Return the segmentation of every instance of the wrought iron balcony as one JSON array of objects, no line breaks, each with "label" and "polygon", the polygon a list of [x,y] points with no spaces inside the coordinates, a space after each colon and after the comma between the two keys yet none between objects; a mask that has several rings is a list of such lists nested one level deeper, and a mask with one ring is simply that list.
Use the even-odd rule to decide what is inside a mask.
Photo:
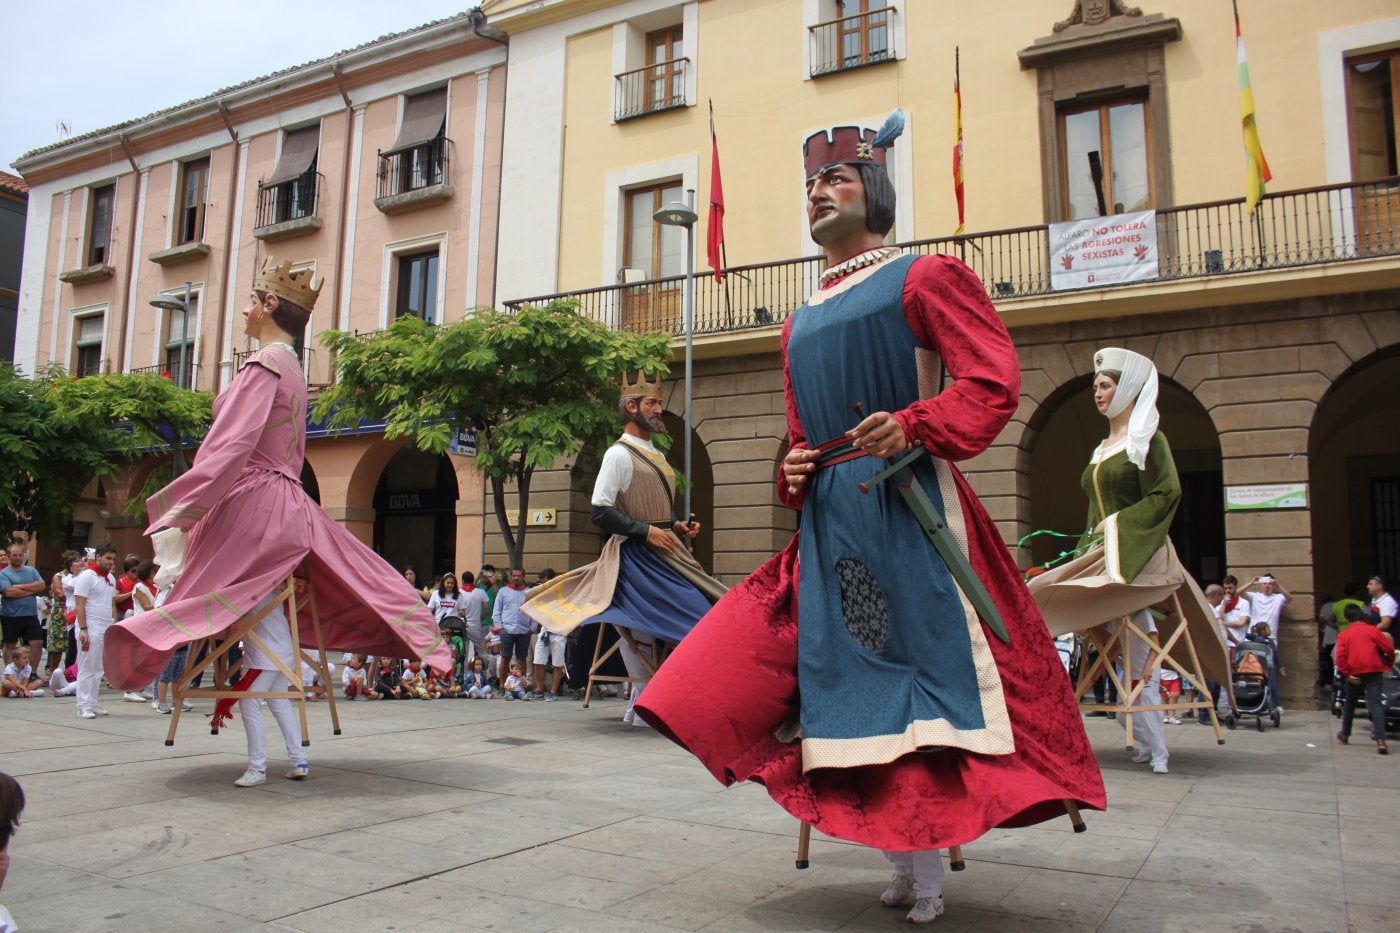
[{"label": "wrought iron balcony", "polygon": [[387,154],[379,153],[379,165],[377,179],[377,199],[388,198],[440,185],[446,185],[449,178],[450,158],[453,146],[452,139],[440,136],[428,142],[403,151]]},{"label": "wrought iron balcony", "polygon": [[[1400,176],[1267,194],[1251,217],[1242,198],[1157,210],[1156,216],[1159,275],[1153,282],[1190,279],[1345,262],[1400,255]],[[696,273],[695,334],[727,332],[778,324],[801,305],[817,285],[823,258],[813,256],[725,269],[725,282],[717,283],[709,273]],[[1049,227],[1040,225],[896,244],[910,253],[957,255],[978,274],[994,301],[1068,293],[1051,287]],[[508,301],[508,309],[565,298],[578,300],[580,313],[625,331],[683,333],[682,275]],[[1145,283],[1107,287],[1132,288]],[[1103,285],[1077,291],[1103,290]]]},{"label": "wrought iron balcony", "polygon": [[892,18],[897,14],[892,8],[880,8],[822,23],[809,27],[810,77],[816,77],[894,60],[895,56],[892,40]]},{"label": "wrought iron balcony", "polygon": [[170,380],[182,388],[194,388],[196,384],[198,364],[192,360],[186,360],[182,368],[178,362],[171,365],[159,365],[143,367],[134,367],[129,371],[133,374],[157,375]]},{"label": "wrought iron balcony", "polygon": [[685,107],[689,102],[686,97],[688,58],[682,57],[615,75],[614,120],[620,122],[667,110]]},{"label": "wrought iron balcony", "polygon": [[290,181],[274,185],[259,184],[255,228],[260,229],[315,216],[319,199],[320,188],[323,177],[320,173],[312,170]]}]

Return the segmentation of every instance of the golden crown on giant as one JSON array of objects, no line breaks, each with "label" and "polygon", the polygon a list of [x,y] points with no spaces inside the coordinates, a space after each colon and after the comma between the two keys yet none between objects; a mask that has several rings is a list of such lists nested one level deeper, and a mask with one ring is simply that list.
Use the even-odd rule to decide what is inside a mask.
[{"label": "golden crown on giant", "polygon": [[277,265],[274,258],[270,256],[264,262],[261,270],[255,278],[253,287],[255,291],[263,291],[277,296],[308,311],[312,310],[325,283],[323,279],[312,289],[312,272],[308,270],[292,271],[293,264],[289,259]]},{"label": "golden crown on giant", "polygon": [[635,397],[641,397],[661,399],[661,380],[659,376],[654,383],[648,382],[644,372],[638,371],[636,382],[629,382],[628,374],[624,371],[621,378],[621,385],[620,394],[622,398]]}]

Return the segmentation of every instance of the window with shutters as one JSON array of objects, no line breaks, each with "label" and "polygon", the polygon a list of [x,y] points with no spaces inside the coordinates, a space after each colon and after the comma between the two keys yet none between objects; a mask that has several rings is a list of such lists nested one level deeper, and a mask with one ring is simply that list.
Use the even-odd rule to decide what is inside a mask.
[{"label": "window with shutters", "polygon": [[181,169],[181,179],[177,212],[175,245],[203,241],[207,190],[210,164],[208,157],[183,163]]},{"label": "window with shutters", "polygon": [[86,265],[91,266],[110,264],[110,245],[112,221],[115,193],[115,185],[111,184],[92,189],[89,215],[87,260]]},{"label": "window with shutters", "polygon": [[277,164],[272,175],[259,183],[257,212],[255,226],[259,228],[315,216],[319,191],[319,175],[317,169],[320,129],[319,124],[286,132]]},{"label": "window with shutters", "polygon": [[1059,113],[1060,161],[1064,172],[1061,189],[1064,193],[1061,216],[1067,221],[1144,210],[1153,208],[1151,151],[1146,98],[1135,97],[1092,104],[1066,107]]},{"label": "window with shutters", "polygon": [[105,327],[105,314],[97,313],[74,318],[74,348],[72,374],[77,377],[93,375],[103,372],[103,350]]},{"label": "window with shutters", "polygon": [[445,135],[447,88],[440,88],[404,97],[403,113],[398,136],[393,147],[379,152],[378,198],[388,197],[447,183],[451,142]]}]

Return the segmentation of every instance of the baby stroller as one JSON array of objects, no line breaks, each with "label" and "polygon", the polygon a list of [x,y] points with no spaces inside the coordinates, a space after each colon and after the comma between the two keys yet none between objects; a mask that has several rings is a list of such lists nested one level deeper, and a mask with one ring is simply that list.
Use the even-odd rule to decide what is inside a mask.
[{"label": "baby stroller", "polygon": [[1255,717],[1257,730],[1261,732],[1265,730],[1264,718],[1270,718],[1276,728],[1281,725],[1280,713],[1271,705],[1269,686],[1274,664],[1274,648],[1268,641],[1248,638],[1235,646],[1231,665],[1235,699],[1235,704],[1224,720],[1228,728],[1235,729],[1240,719],[1246,716]]}]

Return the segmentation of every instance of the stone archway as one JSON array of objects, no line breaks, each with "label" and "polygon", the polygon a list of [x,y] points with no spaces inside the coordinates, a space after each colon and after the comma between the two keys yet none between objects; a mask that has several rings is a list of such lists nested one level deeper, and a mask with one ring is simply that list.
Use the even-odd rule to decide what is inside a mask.
[{"label": "stone archway", "polygon": [[[1028,421],[1023,449],[1030,496],[1029,511],[1031,527],[1076,535],[1083,530],[1088,501],[1081,491],[1081,476],[1092,452],[1107,432],[1106,420],[1094,409],[1089,375],[1079,375],[1052,391]],[[1217,580],[1225,571],[1225,539],[1221,443],[1209,413],[1191,393],[1170,379],[1160,378],[1159,398],[1160,428],[1170,442],[1182,488],[1182,498],[1169,534],[1186,569],[1200,580]],[[1074,542],[1042,536],[1029,543],[1031,561],[1040,564]]]},{"label": "stone archway", "polygon": [[1361,582],[1377,572],[1389,581],[1400,579],[1400,390],[1400,346],[1392,346],[1360,359],[1337,378],[1319,405],[1309,430],[1310,492],[1315,592],[1340,593],[1346,582]]},{"label": "stone archway", "polygon": [[456,568],[458,479],[451,457],[445,454],[430,454],[405,445],[386,462],[377,482],[372,500],[374,512],[374,548],[397,568],[414,565],[421,582]]},{"label": "stone archway", "polygon": [[300,481],[303,489],[311,499],[319,505],[321,501],[319,483],[315,472],[309,460],[304,460],[300,474]]}]

